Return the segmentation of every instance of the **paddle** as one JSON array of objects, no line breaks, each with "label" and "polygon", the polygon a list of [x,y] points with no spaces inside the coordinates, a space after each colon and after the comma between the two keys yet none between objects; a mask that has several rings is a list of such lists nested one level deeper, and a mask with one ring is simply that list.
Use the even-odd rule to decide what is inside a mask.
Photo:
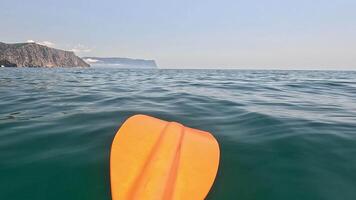
[{"label": "paddle", "polygon": [[165,121],[155,118],[143,115],[135,115],[126,120],[117,133],[112,143],[110,159],[111,192],[113,200],[177,200],[201,200],[205,198],[213,183],[218,169],[220,153],[218,143],[210,133],[186,127],[178,123]]}]

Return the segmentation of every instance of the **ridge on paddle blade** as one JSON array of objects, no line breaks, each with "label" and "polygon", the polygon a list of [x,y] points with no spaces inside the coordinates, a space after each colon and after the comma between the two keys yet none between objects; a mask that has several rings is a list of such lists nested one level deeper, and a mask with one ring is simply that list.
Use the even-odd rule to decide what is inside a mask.
[{"label": "ridge on paddle blade", "polygon": [[110,168],[111,190],[113,200],[199,200],[204,199],[209,191],[214,181],[218,169],[220,153],[218,143],[210,133],[186,127],[178,123],[165,121],[145,115],[135,115],[126,120],[115,136],[112,144],[110,158]]}]

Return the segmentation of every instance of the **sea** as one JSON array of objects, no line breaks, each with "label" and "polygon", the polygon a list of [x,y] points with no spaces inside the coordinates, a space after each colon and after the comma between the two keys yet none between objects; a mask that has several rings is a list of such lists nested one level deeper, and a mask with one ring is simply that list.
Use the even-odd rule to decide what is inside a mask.
[{"label": "sea", "polygon": [[120,69],[119,68],[0,68],[0,200],[110,200],[109,154],[111,144],[117,130],[128,117],[137,114],[145,114],[166,120],[179,122],[187,126],[211,132],[219,142],[221,153],[219,170],[213,186],[206,199],[211,200],[356,200],[356,72],[348,71],[292,71],[270,70],[233,70],[143,69]]}]

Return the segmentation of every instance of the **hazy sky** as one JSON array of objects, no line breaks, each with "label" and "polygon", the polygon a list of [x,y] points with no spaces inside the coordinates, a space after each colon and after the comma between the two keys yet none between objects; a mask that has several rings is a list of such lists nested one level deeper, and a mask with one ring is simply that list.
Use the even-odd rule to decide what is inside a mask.
[{"label": "hazy sky", "polygon": [[22,42],[31,40],[51,46],[75,51],[79,56],[111,56],[155,59],[162,68],[229,68],[249,68],[310,69],[356,69],[356,0],[296,0],[292,1],[284,0],[217,0],[213,1],[205,0],[105,0],[100,1],[82,0],[0,0],[1,7],[0,18],[0,40],[4,42]]}]

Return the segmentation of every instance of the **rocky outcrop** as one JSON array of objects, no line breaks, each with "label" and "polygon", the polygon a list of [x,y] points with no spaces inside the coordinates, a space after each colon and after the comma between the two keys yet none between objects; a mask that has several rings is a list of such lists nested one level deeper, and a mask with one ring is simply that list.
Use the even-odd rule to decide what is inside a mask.
[{"label": "rocky outcrop", "polygon": [[157,68],[157,63],[153,60],[135,59],[129,58],[109,57],[83,57],[84,60],[88,63],[93,66],[102,66],[109,67],[128,68],[141,68],[139,69],[148,68]]},{"label": "rocky outcrop", "polygon": [[90,65],[85,62],[80,58],[76,56],[73,52],[56,49],[34,43],[22,43],[8,44],[0,42],[0,66],[11,67],[89,67]]}]

